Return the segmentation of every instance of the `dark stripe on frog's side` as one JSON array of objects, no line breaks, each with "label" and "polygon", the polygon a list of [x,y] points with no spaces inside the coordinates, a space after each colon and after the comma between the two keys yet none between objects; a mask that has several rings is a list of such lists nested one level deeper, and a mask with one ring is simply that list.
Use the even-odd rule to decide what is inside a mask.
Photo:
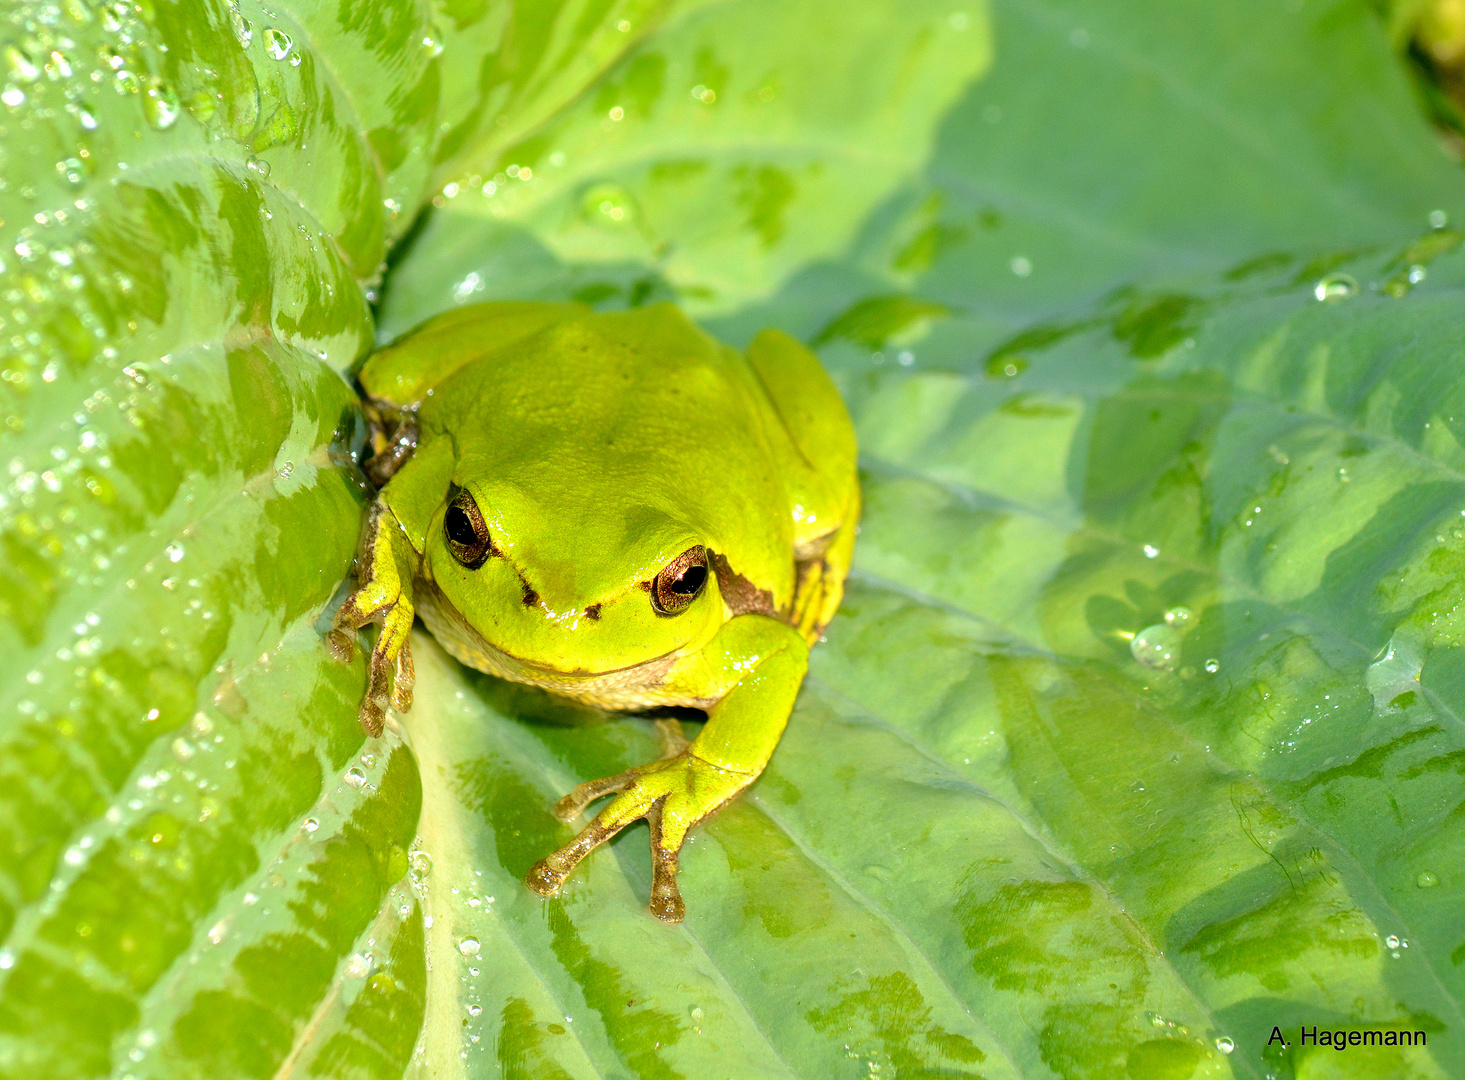
[{"label": "dark stripe on frog's side", "polygon": [[756,613],[776,618],[780,616],[774,605],[773,596],[770,590],[759,588],[748,579],[733,570],[725,556],[715,552],[709,552],[709,558],[717,578],[722,598],[734,616],[749,613]]}]

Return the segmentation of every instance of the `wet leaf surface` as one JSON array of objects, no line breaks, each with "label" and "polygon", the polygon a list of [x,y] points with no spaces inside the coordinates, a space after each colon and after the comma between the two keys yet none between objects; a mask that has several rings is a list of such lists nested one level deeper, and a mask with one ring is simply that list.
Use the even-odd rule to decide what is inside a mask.
[{"label": "wet leaf surface", "polygon": [[[0,463],[0,774],[0,1076],[446,1076],[1446,1077],[1460,1074],[1465,708],[1465,406],[1459,369],[1465,187],[1423,122],[1372,8],[1355,3],[885,5],[658,4],[252,5],[12,6],[5,14],[0,152]],[[759,785],[697,834],[684,857],[685,925],[652,921],[644,828],[596,853],[557,900],[539,901],[519,880],[568,830],[547,811],[574,784],[657,756],[649,721],[601,718],[460,668],[419,633],[417,707],[370,743],[353,720],[364,672],[329,661],[319,637],[353,553],[365,491],[351,457],[363,430],[345,371],[371,344],[455,303],[494,297],[578,297],[605,307],[678,298],[734,343],[771,324],[816,343],[857,418],[867,508],[847,603],[818,648],[787,737]],[[1425,1030],[1425,1047],[1300,1047],[1301,1026]],[[384,274],[381,263],[435,191],[440,201]]]}]

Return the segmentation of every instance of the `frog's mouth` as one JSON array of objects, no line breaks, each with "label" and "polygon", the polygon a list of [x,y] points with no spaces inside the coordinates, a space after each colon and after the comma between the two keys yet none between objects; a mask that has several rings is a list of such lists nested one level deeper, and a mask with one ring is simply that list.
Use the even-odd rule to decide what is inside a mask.
[{"label": "frog's mouth", "polygon": [[486,641],[433,582],[419,578],[416,584],[416,610],[435,639],[460,663],[502,678],[533,685],[614,710],[632,710],[667,704],[683,704],[668,700],[659,691],[677,658],[674,651],[631,665],[599,671],[580,669],[568,671],[515,656]]}]

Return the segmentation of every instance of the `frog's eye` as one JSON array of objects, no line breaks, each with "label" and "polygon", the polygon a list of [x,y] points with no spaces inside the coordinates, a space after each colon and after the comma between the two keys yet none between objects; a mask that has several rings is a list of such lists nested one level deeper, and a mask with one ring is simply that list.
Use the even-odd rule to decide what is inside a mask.
[{"label": "frog's eye", "polygon": [[662,615],[675,615],[685,610],[703,589],[708,577],[707,557],[705,548],[697,546],[681,554],[659,573],[652,583],[651,596],[654,609]]},{"label": "frog's eye", "polygon": [[447,545],[454,558],[468,569],[478,569],[493,552],[490,534],[475,501],[467,491],[460,491],[449,504],[444,517],[444,532]]}]

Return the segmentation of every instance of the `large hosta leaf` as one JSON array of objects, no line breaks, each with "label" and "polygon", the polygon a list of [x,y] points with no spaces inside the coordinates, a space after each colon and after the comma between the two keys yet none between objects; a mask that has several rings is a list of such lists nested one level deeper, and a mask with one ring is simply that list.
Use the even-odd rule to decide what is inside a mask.
[{"label": "large hosta leaf", "polygon": [[[1116,5],[997,5],[994,70],[949,115],[923,184],[887,202],[840,259],[805,269],[768,301],[712,323],[734,340],[771,321],[819,342],[861,430],[867,507],[848,601],[820,647],[785,741],[758,787],[702,830],[683,860],[688,923],[667,931],[642,915],[650,877],[643,830],[593,857],[561,898],[544,905],[518,883],[531,861],[569,834],[546,810],[569,785],[655,756],[658,740],[645,721],[597,722],[459,668],[422,638],[418,705],[402,724],[425,769],[423,839],[431,853],[427,1047],[441,1060],[457,1049],[466,1075],[1204,1077],[1450,1077],[1465,1071],[1461,921],[1465,735],[1457,621],[1465,547],[1460,237],[1441,224],[1462,211],[1460,176],[1421,124],[1379,26],[1363,5]],[[398,326],[472,295],[583,295],[626,303],[667,287],[633,287],[652,262],[607,268],[581,262],[548,230],[480,228],[450,206],[400,265],[386,306]],[[1425,1045],[1336,1050],[1299,1043],[1300,1027],[1424,1031]],[[494,272],[514,258],[532,268],[519,282]]]},{"label": "large hosta leaf", "polygon": [[[9,5],[0,35],[0,450],[0,773],[0,1076],[498,1076],[1448,1077],[1462,1074],[1462,910],[1465,504],[1458,236],[1435,222],[1465,217],[1460,175],[1421,122],[1371,6],[1358,2],[994,5],[990,71],[950,108],[930,151],[932,119],[989,59],[987,12],[976,5],[608,3],[70,3]],[[559,900],[540,902],[518,880],[567,831],[546,809],[569,786],[656,755],[649,723],[597,717],[459,668],[421,637],[418,707],[370,744],[353,722],[363,669],[328,661],[319,635],[352,553],[364,492],[349,454],[362,432],[345,370],[378,334],[363,290],[381,290],[387,333],[467,298],[572,295],[610,305],[678,295],[735,342],[771,322],[818,343],[861,428],[867,510],[848,601],[820,647],[785,743],[758,787],[697,834],[683,861],[690,919],[677,929],[650,921],[644,829],[596,854]],[[1298,1045],[1300,1025],[1424,1030],[1427,1046],[1338,1051]],[[441,183],[440,205],[382,283],[382,260]]]}]

